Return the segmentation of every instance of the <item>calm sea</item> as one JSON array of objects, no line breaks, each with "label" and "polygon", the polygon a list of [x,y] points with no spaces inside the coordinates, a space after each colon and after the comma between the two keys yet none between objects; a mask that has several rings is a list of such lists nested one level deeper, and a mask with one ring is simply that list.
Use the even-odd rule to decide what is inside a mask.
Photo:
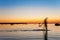
[{"label": "calm sea", "polygon": [[[9,25],[0,25],[0,30],[4,30],[4,31],[0,31],[0,40],[44,40],[44,35],[42,31],[19,31],[22,30],[30,30],[37,29],[41,29],[45,26],[43,25],[42,27],[38,27],[38,24],[27,24],[21,25],[23,24],[17,25],[18,24],[13,25],[7,24]],[[60,40],[60,26],[55,26],[54,24],[50,24],[49,23],[48,28],[50,31],[48,31],[48,40]],[[7,30],[18,30],[16,31],[6,31]]]}]

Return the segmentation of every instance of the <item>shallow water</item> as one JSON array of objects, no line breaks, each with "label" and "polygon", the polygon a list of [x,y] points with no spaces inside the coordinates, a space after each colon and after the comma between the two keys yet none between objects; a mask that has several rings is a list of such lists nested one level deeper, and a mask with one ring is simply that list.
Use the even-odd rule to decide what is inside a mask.
[{"label": "shallow water", "polygon": [[[15,32],[0,32],[0,40],[44,40],[44,36],[42,31],[15,31]],[[60,26],[59,27],[55,27],[54,25],[49,25],[49,27],[48,27],[50,31],[48,31],[48,40],[60,40],[60,30],[59,30],[60,29]],[[7,25],[4,25],[2,26],[2,25],[0,25],[1,28],[0,28],[0,30],[2,29],[3,30],[13,29],[14,30],[14,29],[17,29],[18,30],[18,29],[23,29],[24,30],[24,29],[35,29],[38,28],[37,25],[24,25],[25,26],[19,25],[18,27],[17,25],[10,26],[10,25],[8,26]],[[22,27],[19,26],[22,26]],[[9,28],[9,27],[11,27]],[[23,28],[22,28],[23,27]],[[5,29],[4,28],[5,28]]]}]

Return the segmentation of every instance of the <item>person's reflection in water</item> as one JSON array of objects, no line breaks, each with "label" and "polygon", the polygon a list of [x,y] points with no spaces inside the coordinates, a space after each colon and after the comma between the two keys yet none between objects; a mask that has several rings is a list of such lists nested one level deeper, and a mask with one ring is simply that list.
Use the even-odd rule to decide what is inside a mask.
[{"label": "person's reflection in water", "polygon": [[46,31],[44,31],[44,40],[48,40],[48,34],[47,30],[48,32],[47,25],[47,16],[44,20],[44,26]]}]

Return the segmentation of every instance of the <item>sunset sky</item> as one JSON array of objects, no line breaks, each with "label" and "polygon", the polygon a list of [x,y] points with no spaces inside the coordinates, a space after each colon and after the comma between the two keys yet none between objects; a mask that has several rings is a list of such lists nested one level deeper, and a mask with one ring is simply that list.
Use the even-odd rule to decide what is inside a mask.
[{"label": "sunset sky", "polygon": [[[51,22],[53,21],[53,22],[60,22],[60,0],[0,0],[0,22],[21,22],[21,21],[24,22],[24,19],[25,21],[29,21],[29,20],[32,21],[33,20],[34,23],[36,21],[36,22],[38,21],[38,22],[44,19],[45,17],[51,18],[51,20],[48,21]],[[57,19],[56,18],[57,18]],[[56,20],[55,20],[56,19]]]}]

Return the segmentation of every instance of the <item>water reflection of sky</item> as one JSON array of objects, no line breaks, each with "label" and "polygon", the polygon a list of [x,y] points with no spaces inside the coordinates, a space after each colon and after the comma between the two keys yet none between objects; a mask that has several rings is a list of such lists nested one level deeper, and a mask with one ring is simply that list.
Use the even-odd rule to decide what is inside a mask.
[{"label": "water reflection of sky", "polygon": [[[43,40],[43,32],[41,31],[25,31],[27,32],[21,31],[17,31],[19,32],[0,32],[0,39],[8,39],[6,38],[11,39],[15,39],[16,37],[16,40],[18,39],[25,40],[23,39],[30,40],[35,40],[33,39],[37,40],[35,39],[39,40],[39,39]],[[29,25],[0,25],[1,29],[0,27],[0,31],[2,29],[6,29],[4,30],[9,29],[13,29],[11,30],[18,29],[16,30],[21,29],[38,29],[39,28],[37,24],[36,25],[32,24],[27,24]],[[48,28],[50,29],[48,30],[52,30],[48,32],[48,34],[49,40],[51,39],[52,40],[52,39],[55,40],[57,40],[55,39],[59,40],[60,36],[60,29],[59,31],[60,27],[60,26],[58,27],[55,26],[51,24],[52,25],[49,24]]]},{"label": "water reflection of sky", "polygon": [[[19,29],[17,30],[24,29],[39,29],[44,27],[44,23],[40,28],[39,25],[40,24],[13,24],[15,25],[6,24],[8,25],[4,24],[2,25],[0,25],[0,30],[2,30],[7,29],[5,30],[10,29]],[[58,30],[59,32],[60,26],[56,26],[53,24],[48,24],[48,29],[49,29],[57,31]]]}]

